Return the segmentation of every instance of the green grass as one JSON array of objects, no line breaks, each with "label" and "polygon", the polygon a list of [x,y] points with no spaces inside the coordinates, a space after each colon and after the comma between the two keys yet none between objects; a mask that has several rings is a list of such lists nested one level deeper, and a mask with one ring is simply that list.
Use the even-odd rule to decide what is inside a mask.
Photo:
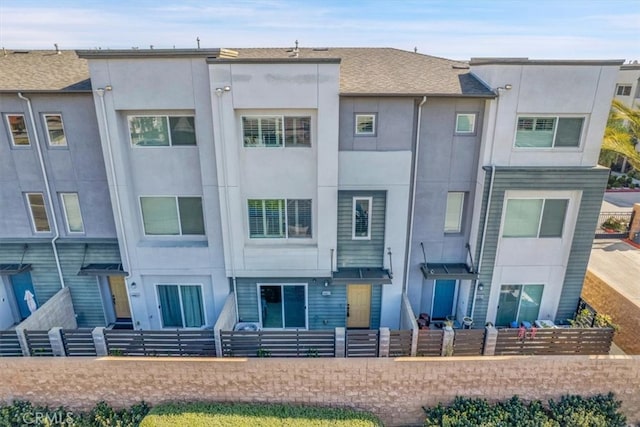
[{"label": "green grass", "polygon": [[369,413],[345,409],[309,407],[280,404],[246,404],[224,403],[191,403],[185,404],[172,403],[155,406],[141,422],[140,427],[171,427],[178,426],[201,427],[262,427],[276,426],[281,427],[335,427],[377,427],[383,425],[377,417]]}]

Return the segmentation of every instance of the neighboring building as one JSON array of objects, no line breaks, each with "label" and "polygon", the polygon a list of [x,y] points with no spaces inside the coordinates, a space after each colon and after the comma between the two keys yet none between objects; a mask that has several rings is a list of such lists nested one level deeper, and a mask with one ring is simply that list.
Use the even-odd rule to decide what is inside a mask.
[{"label": "neighboring building", "polygon": [[116,295],[115,303],[128,307],[109,196],[86,61],[77,58],[73,51],[5,51],[0,61],[0,329],[8,328],[30,315],[29,302],[25,296],[30,294],[37,307],[43,304],[63,286],[70,287],[79,326],[107,325],[117,320],[112,295]]},{"label": "neighboring building", "polygon": [[114,221],[123,263],[133,326],[140,329],[212,327],[230,292],[234,290],[239,322],[259,322],[263,328],[399,328],[402,294],[407,295],[414,313],[427,313],[433,320],[472,318],[476,326],[542,318],[564,321],[577,307],[608,171],[595,165],[620,61],[532,61],[524,59],[479,59],[464,63],[390,48],[275,49],[111,50],[78,51],[79,57],[88,60],[94,98],[91,113],[96,113]]},{"label": "neighboring building", "polygon": [[637,61],[620,66],[620,71],[618,77],[614,95],[615,99],[619,100],[630,107],[636,108],[640,108],[640,65]]}]

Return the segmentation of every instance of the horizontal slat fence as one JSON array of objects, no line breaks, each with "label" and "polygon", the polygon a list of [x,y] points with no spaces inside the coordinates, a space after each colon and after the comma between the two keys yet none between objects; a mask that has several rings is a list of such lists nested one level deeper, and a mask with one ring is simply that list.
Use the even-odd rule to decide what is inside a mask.
[{"label": "horizontal slat fence", "polygon": [[316,330],[312,331],[302,330],[286,330],[284,331],[221,331],[222,355],[228,357],[335,357],[335,332],[331,330]]},{"label": "horizontal slat fence", "polygon": [[61,330],[61,334],[66,355],[71,357],[76,356],[83,356],[88,357],[97,355],[92,334],[92,329],[68,329],[66,330]]},{"label": "horizontal slat fence", "polygon": [[426,329],[418,331],[418,341],[416,355],[419,357],[440,357],[442,353],[443,330],[435,330]]},{"label": "horizontal slat fence", "polygon": [[6,331],[0,331],[0,357],[19,357],[23,356],[19,340],[15,330],[8,330]]},{"label": "horizontal slat fence", "polygon": [[478,356],[483,354],[485,335],[485,329],[456,329],[455,331],[453,348],[454,346],[453,355],[456,356]]},{"label": "horizontal slat fence", "polygon": [[26,330],[24,331],[30,355],[39,357],[40,356],[53,356],[53,352],[47,331]]},{"label": "horizontal slat fence", "polygon": [[496,355],[600,355],[609,353],[614,332],[611,328],[540,328],[534,332],[527,329],[525,333],[518,329],[499,329],[495,352]]},{"label": "horizontal slat fence", "polygon": [[389,356],[392,357],[411,356],[412,334],[412,330],[391,330],[390,335]]},{"label": "horizontal slat fence", "polygon": [[214,331],[184,330],[171,331],[163,330],[105,330],[104,333],[108,354],[114,356],[178,356],[201,357],[216,357]]},{"label": "horizontal slat fence", "polygon": [[346,340],[347,344],[346,348],[347,352],[347,357],[378,357],[378,344],[379,330],[347,330],[346,335]]}]

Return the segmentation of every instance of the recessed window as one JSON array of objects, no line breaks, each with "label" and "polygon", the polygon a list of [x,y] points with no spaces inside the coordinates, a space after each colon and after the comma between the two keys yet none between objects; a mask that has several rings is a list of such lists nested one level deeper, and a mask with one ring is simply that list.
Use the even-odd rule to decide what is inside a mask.
[{"label": "recessed window", "polygon": [[464,200],[465,192],[448,192],[447,197],[444,231],[446,233],[458,233],[461,231]]},{"label": "recessed window", "polygon": [[376,133],[376,114],[355,114],[355,135],[360,136],[374,136]]},{"label": "recessed window", "polygon": [[632,85],[617,85],[616,90],[616,95],[619,96],[629,96],[631,93]]},{"label": "recessed window", "polygon": [[249,233],[249,238],[312,238],[312,227],[311,200],[307,199],[248,199]]},{"label": "recessed window", "polygon": [[163,284],[157,285],[159,306],[163,328],[200,328],[205,324],[205,320],[203,304],[202,289],[201,285]]},{"label": "recessed window", "polygon": [[353,204],[352,227],[352,239],[357,240],[371,240],[371,225],[372,197],[353,197]]},{"label": "recessed window", "polygon": [[20,114],[9,114],[5,116],[10,132],[12,144],[14,146],[29,146],[30,142],[28,132],[26,127],[26,123],[24,115]]},{"label": "recessed window", "polygon": [[78,195],[77,193],[61,193],[61,198],[64,210],[68,233],[83,233],[84,230]]},{"label": "recessed window", "polygon": [[51,232],[43,194],[41,193],[27,193],[26,196],[30,211],[33,227],[35,232]]},{"label": "recessed window", "polygon": [[242,122],[243,142],[245,147],[311,147],[311,118],[307,116],[242,116]]},{"label": "recessed window", "polygon": [[204,235],[205,232],[201,197],[140,197],[144,229],[146,235]]},{"label": "recessed window", "polygon": [[475,130],[476,114],[464,113],[458,113],[456,116],[456,134],[474,134]]},{"label": "recessed window", "polygon": [[196,145],[195,121],[193,116],[129,116],[129,126],[131,141],[132,145],[146,147],[175,146],[185,146]]},{"label": "recessed window", "polygon": [[44,117],[46,126],[49,145],[53,147],[62,147],[67,146],[67,141],[65,135],[62,117],[62,115],[58,114],[44,114]]},{"label": "recessed window", "polygon": [[518,117],[515,146],[521,148],[544,148],[579,147],[584,120],[584,117]]},{"label": "recessed window", "polygon": [[568,204],[568,199],[508,199],[506,206],[505,220],[503,230],[503,237],[548,238],[553,238],[562,237],[563,228]]}]

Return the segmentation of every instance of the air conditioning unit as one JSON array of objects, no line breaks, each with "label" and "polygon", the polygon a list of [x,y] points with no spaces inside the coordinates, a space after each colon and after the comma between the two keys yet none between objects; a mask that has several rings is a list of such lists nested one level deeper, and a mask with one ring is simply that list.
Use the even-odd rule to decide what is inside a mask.
[{"label": "air conditioning unit", "polygon": [[260,322],[238,322],[234,327],[234,331],[260,331],[262,328]]}]

